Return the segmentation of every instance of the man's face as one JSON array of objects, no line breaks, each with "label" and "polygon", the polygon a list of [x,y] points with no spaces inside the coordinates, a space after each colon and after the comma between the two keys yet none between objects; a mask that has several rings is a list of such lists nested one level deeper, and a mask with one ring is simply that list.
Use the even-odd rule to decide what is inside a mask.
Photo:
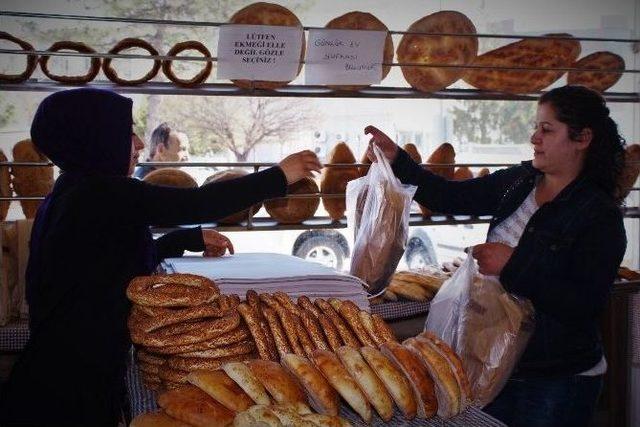
[{"label": "man's face", "polygon": [[188,161],[188,154],[189,144],[188,139],[185,134],[177,133],[179,132],[172,131],[169,136],[166,147],[161,144],[158,146],[157,153],[157,161],[174,162]]}]

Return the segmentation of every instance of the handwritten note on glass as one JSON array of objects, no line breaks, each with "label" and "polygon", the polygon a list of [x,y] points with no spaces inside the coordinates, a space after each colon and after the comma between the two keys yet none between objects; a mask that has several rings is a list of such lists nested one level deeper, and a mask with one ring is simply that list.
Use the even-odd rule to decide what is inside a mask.
[{"label": "handwritten note on glass", "polygon": [[217,79],[240,79],[274,81],[289,81],[294,79],[298,73],[303,36],[302,28],[275,26],[251,25],[222,25],[219,30]]},{"label": "handwritten note on glass", "polygon": [[382,70],[383,52],[386,35],[384,31],[317,29],[310,30],[305,65],[305,84],[375,84],[380,82],[382,78]]}]

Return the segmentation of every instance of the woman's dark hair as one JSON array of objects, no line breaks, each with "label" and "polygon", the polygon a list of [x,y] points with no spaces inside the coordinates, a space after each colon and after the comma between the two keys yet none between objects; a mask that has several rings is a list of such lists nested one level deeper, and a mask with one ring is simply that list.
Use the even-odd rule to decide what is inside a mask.
[{"label": "woman's dark hair", "polygon": [[625,164],[625,141],[619,133],[617,124],[609,115],[609,110],[603,97],[598,93],[585,87],[568,85],[548,91],[539,98],[539,104],[550,104],[554,110],[558,120],[568,126],[570,139],[577,140],[584,129],[589,128],[592,133],[592,140],[587,151],[582,173],[615,199],[617,203],[622,203],[621,196],[620,180]]},{"label": "woman's dark hair", "polygon": [[148,160],[152,160],[155,155],[159,145],[161,144],[168,148],[168,141],[170,134],[172,130],[167,122],[162,123],[154,129],[151,135],[150,143],[149,148],[149,155]]}]

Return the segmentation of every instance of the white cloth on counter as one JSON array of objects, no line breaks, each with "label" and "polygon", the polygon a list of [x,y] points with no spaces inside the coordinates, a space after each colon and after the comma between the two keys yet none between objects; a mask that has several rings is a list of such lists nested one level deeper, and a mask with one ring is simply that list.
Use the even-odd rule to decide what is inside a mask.
[{"label": "white cloth on counter", "polygon": [[247,290],[253,289],[260,293],[282,291],[294,298],[305,295],[312,299],[317,298],[326,298],[350,299],[362,309],[369,310],[369,306],[365,284],[356,277],[338,272],[331,268],[293,256],[274,253],[240,253],[216,258],[209,258],[190,256],[178,258],[168,258],[163,261],[161,267],[166,273],[189,273],[203,276],[214,280],[223,294],[236,294],[244,296]]}]

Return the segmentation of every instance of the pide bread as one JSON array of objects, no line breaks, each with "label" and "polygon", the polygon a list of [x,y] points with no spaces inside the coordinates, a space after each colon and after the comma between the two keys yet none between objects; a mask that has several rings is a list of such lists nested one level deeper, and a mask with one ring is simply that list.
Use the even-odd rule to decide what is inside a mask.
[{"label": "pide bread", "polygon": [[[284,7],[277,4],[265,2],[258,2],[249,5],[236,12],[230,19],[230,24],[259,25],[278,26],[297,27],[302,29],[302,25],[300,21],[291,11]],[[242,88],[249,89],[273,89],[286,86],[290,81],[232,80],[234,84]],[[301,31],[302,42],[300,52],[300,62],[304,57],[306,45],[304,31]],[[303,66],[301,62],[298,69],[298,74]]]},{"label": "pide bread", "polygon": [[603,92],[615,84],[621,77],[625,68],[625,63],[622,57],[611,52],[601,51],[589,55],[582,58],[573,64],[572,68],[599,69],[609,71],[619,70],[621,72],[575,71],[569,71],[566,82],[570,85],[582,85],[599,92]]},{"label": "pide bread", "polygon": [[296,410],[292,406],[282,405],[270,405],[269,408],[285,427],[287,426],[304,427],[315,427],[314,423],[308,420],[305,420],[302,415],[298,414]]},{"label": "pide bread", "polygon": [[[37,166],[33,167],[25,166],[12,166],[11,170],[13,190],[15,191],[16,195],[24,197],[45,196],[53,189],[53,168],[49,166]],[[25,139],[15,144],[13,148],[13,160],[16,162],[48,162],[48,158],[38,151],[35,145],[30,139]],[[33,201],[21,200],[20,204],[25,217],[29,219],[34,218],[42,201],[38,200]],[[0,169],[7,170],[3,166]]]},{"label": "pide bread", "polygon": [[176,168],[160,168],[151,172],[143,178],[143,181],[150,184],[162,186],[182,188],[196,188],[198,187],[197,183],[188,173]]},{"label": "pide bread", "polygon": [[247,365],[241,362],[230,362],[222,365],[222,370],[257,404],[268,405],[272,402],[270,398],[261,382],[255,376]]},{"label": "pide bread", "polygon": [[189,373],[187,380],[205,392],[228,409],[235,412],[244,411],[255,404],[251,397],[245,393],[241,387],[222,370],[196,370]]},{"label": "pide bread", "polygon": [[342,363],[350,374],[355,380],[360,388],[376,411],[384,421],[389,421],[393,416],[393,402],[384,385],[365,361],[357,349],[348,346],[344,346],[338,349],[336,353]]},{"label": "pide bread", "polygon": [[372,347],[365,346],[360,349],[361,354],[371,368],[382,382],[398,407],[402,412],[405,418],[412,419],[416,416],[417,406],[414,395],[409,382],[401,371],[385,356],[378,350]]},{"label": "pide bread", "polygon": [[[299,223],[312,217],[317,209],[320,201],[317,196],[312,198],[282,198],[266,201],[264,204],[266,210],[270,216],[280,223],[285,224],[294,224]],[[319,190],[318,186],[314,180],[310,178],[303,178],[303,179],[288,186],[287,194],[291,195],[298,194],[317,194]]]},{"label": "pide bread", "polygon": [[[455,82],[466,72],[466,68],[454,68],[419,66],[412,66],[407,64],[462,65],[468,65],[475,59],[478,49],[478,41],[476,37],[464,36],[435,36],[415,34],[404,34],[396,51],[398,60],[401,65],[402,72],[406,80],[413,88],[425,92],[433,92],[441,90]],[[415,22],[408,28],[409,32],[468,34],[476,34],[476,29],[470,19],[461,13],[454,11],[440,11],[422,18]]]},{"label": "pide bread", "polygon": [[[351,168],[341,167],[325,167],[322,172],[320,187],[322,194],[345,194],[346,188],[348,182],[359,177],[358,171],[356,167]],[[331,219],[335,221],[341,219],[344,215],[346,208],[345,196],[339,197],[323,197],[322,202]],[[345,163],[355,163],[355,157],[346,143],[340,141],[332,150],[327,159],[328,163],[336,164]]]},{"label": "pide bread", "polygon": [[[332,19],[324,28],[333,29],[356,30],[383,31],[387,33],[384,46],[383,55],[383,63],[392,63],[394,54],[394,47],[392,37],[388,32],[388,28],[376,17],[370,13],[357,11],[353,11]],[[344,91],[359,90],[368,86],[346,85],[335,85],[330,87],[337,90],[346,90]],[[390,70],[390,65],[382,65],[382,80],[386,77]]]},{"label": "pide bread", "polygon": [[432,342],[446,359],[449,363],[460,389],[461,411],[471,404],[472,398],[472,393],[468,377],[465,371],[461,360],[459,357],[448,344],[441,340],[432,333],[427,330],[416,337],[417,340],[428,340]]},{"label": "pide bread", "polygon": [[460,413],[460,389],[451,367],[448,361],[437,349],[434,344],[427,339],[421,340],[414,338],[410,338],[404,341],[403,345],[416,353],[422,360],[434,381],[436,394],[438,402],[438,416],[445,418],[449,418]]},{"label": "pide bread", "polygon": [[158,398],[158,404],[169,416],[197,427],[220,426],[226,426],[231,424],[234,419],[234,413],[219,403],[197,387],[191,385],[187,385],[177,389],[164,392]]},{"label": "pide bread", "polygon": [[315,365],[331,385],[349,405],[366,423],[370,423],[372,418],[372,413],[370,405],[366,397],[361,390],[356,382],[339,360],[335,353],[323,350],[315,350],[312,355],[311,359]]},{"label": "pide bread", "polygon": [[311,407],[317,412],[322,414],[336,416],[339,410],[338,403],[338,395],[323,376],[319,370],[306,358],[293,354],[286,354],[281,358],[281,363],[299,382],[307,393]]},{"label": "pide bread", "polygon": [[[210,176],[204,181],[203,185],[216,182],[221,182],[242,177],[249,175],[247,171],[240,169],[229,169],[231,170],[219,171]],[[221,219],[217,220],[217,223],[224,224],[237,224],[247,220],[249,216],[250,209],[246,209],[230,215]],[[255,215],[262,207],[262,203],[257,203],[251,207],[251,216]]]},{"label": "pide bread", "polygon": [[236,414],[235,418],[233,422],[233,427],[284,427],[284,425],[276,415],[270,408],[270,406],[262,405],[255,405],[247,410]]},{"label": "pide bread", "polygon": [[[571,35],[562,33],[563,34],[545,34],[551,38],[541,39],[527,39],[512,43],[490,51],[476,57],[473,62],[473,66],[501,67],[560,68],[569,68],[578,59],[581,49],[579,40],[552,38],[554,37],[571,37]],[[463,80],[472,86],[481,90],[505,92],[514,94],[536,92],[545,88],[560,78],[567,71],[561,70],[556,71],[536,70],[517,70],[489,69],[470,69],[464,75]]]},{"label": "pide bread", "polygon": [[409,381],[413,391],[417,406],[417,416],[420,418],[431,418],[436,414],[438,407],[438,402],[436,398],[434,382],[420,358],[407,348],[395,342],[387,342],[380,347],[382,354],[388,357],[395,366],[400,369]]},{"label": "pide bread", "polygon": [[189,427],[191,425],[176,419],[168,416],[165,412],[161,411],[154,413],[147,413],[139,415],[134,418],[129,425],[129,427]]},{"label": "pide bread", "polygon": [[275,362],[263,360],[249,360],[245,362],[253,374],[262,384],[272,397],[277,404],[295,405],[297,411],[302,414],[310,412],[306,399],[304,391],[294,378],[287,373],[282,366]]}]

